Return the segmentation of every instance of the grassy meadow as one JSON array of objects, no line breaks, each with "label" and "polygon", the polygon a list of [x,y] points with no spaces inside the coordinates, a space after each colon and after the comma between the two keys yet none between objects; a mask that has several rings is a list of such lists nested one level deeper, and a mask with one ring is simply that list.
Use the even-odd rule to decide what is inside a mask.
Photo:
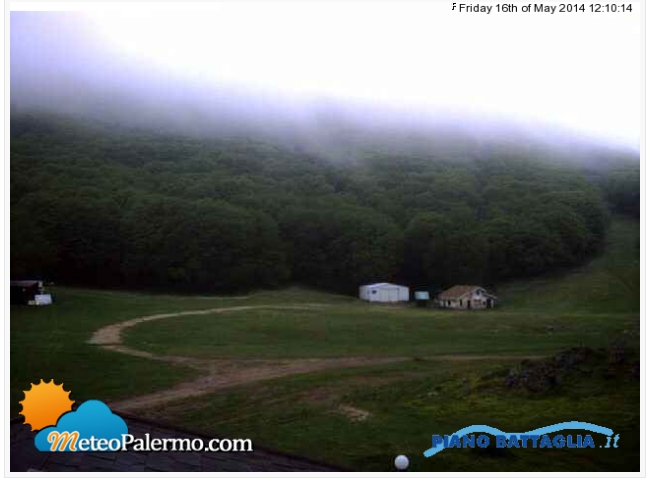
[{"label": "grassy meadow", "polygon": [[[352,470],[369,471],[391,471],[394,456],[405,453],[411,461],[409,471],[634,471],[639,469],[639,381],[625,376],[611,378],[574,374],[566,379],[558,390],[535,394],[509,389],[502,385],[505,375],[517,362],[509,360],[447,361],[418,360],[410,362],[290,377],[241,387],[228,393],[218,393],[179,401],[167,406],[143,411],[143,416],[172,422],[216,436],[252,437],[256,443],[342,465]],[[586,421],[609,427],[621,435],[618,449],[546,450],[497,450],[448,449],[431,458],[425,458],[421,453],[431,446],[431,434],[451,434],[468,425],[485,424],[507,431],[523,432],[558,422],[571,420]],[[593,434],[597,447],[605,444],[605,436]]]},{"label": "grassy meadow", "polygon": [[[408,357],[406,362],[318,372],[255,383],[142,411],[144,415],[218,436],[250,437],[258,444],[331,462],[356,470],[391,470],[395,454],[409,455],[412,470],[635,471],[639,466],[639,382],[633,371],[639,348],[639,223],[615,217],[604,254],[579,269],[499,286],[500,308],[483,311],[450,311],[416,308],[413,304],[392,306],[367,305],[354,298],[295,288],[254,293],[244,297],[173,296],[55,287],[56,304],[50,307],[11,307],[11,414],[18,415],[23,390],[43,378],[64,382],[73,399],[119,399],[168,388],[199,373],[184,366],[118,354],[87,343],[93,332],[106,325],[144,315],[246,305],[271,305],[326,304],[322,307],[299,310],[260,309],[166,319],[138,325],[124,332],[125,345],[159,354],[236,360],[353,357]],[[431,444],[431,434],[450,434],[465,426],[482,423],[508,431],[524,431],[562,421],[587,421],[612,428],[621,435],[618,449],[558,450],[447,450],[427,460],[422,454]],[[619,365],[602,357],[563,374],[559,386],[539,392],[505,386],[505,376],[528,355],[552,356],[562,350],[582,346],[609,350],[618,347],[624,355]]]}]

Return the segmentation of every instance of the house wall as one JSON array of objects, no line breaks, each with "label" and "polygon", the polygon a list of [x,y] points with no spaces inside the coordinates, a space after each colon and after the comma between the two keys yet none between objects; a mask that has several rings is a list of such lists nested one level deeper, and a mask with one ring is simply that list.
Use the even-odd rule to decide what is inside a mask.
[{"label": "house wall", "polygon": [[[471,309],[483,309],[487,308],[487,297],[483,294],[478,294],[475,292],[471,292],[473,293],[468,294],[457,300],[444,300],[440,301],[440,307],[445,307],[447,308],[464,310]],[[469,306],[469,301],[471,301],[470,307]],[[493,304],[495,307],[495,300]]]}]

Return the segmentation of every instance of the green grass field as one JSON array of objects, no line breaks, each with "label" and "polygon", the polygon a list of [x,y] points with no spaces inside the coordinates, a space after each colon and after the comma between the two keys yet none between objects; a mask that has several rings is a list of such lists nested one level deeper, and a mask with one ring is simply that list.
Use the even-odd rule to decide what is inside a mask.
[{"label": "green grass field", "polygon": [[639,324],[634,314],[582,314],[570,313],[557,316],[537,310],[522,312],[503,311],[453,312],[373,305],[353,304],[304,311],[266,310],[239,311],[222,314],[177,318],[143,324],[125,332],[126,344],[156,353],[207,358],[305,358],[355,356],[395,356],[420,357],[449,354],[544,354],[579,345],[598,347],[606,345],[609,338],[626,339],[637,346]]},{"label": "green grass field", "polygon": [[[17,415],[24,390],[42,378],[64,383],[74,399],[115,400],[165,389],[199,374],[194,368],[115,353],[87,343],[93,332],[106,325],[145,315],[246,305],[327,304],[320,308],[304,310],[261,309],[167,319],[145,323],[125,330],[124,339],[128,346],[158,354],[236,360],[353,357],[407,357],[413,360],[385,365],[326,371],[258,382],[141,411],[146,415],[215,435],[247,436],[266,446],[325,460],[358,470],[390,470],[395,454],[409,454],[413,470],[526,470],[633,471],[639,468],[639,382],[626,370],[611,375],[595,368],[569,373],[559,387],[541,394],[504,387],[504,376],[526,355],[550,355],[571,347],[607,348],[621,344],[630,360],[636,360],[639,343],[639,223],[617,218],[613,223],[605,253],[579,269],[537,279],[506,284],[497,291],[502,307],[485,311],[443,311],[405,306],[381,306],[362,303],[354,298],[298,289],[255,293],[247,297],[191,297],[55,288],[57,303],[50,307],[11,307],[11,414]],[[569,420],[587,421],[609,427],[621,434],[620,449],[570,450],[507,450],[498,454],[449,449],[428,460],[422,456],[433,434],[451,433],[467,425],[483,423],[508,431],[521,431]],[[437,356],[489,355],[487,360],[439,360]]]},{"label": "green grass field", "polygon": [[[411,460],[410,471],[564,471],[639,470],[639,381],[626,382],[624,377],[613,379],[574,376],[564,382],[561,390],[540,394],[511,391],[499,384],[514,362],[498,361],[466,362],[420,361],[291,377],[243,387],[225,394],[217,393],[142,412],[148,418],[170,420],[215,436],[251,437],[257,442],[274,448],[320,459],[356,470],[390,471],[395,455],[406,454]],[[620,449],[550,450],[506,450],[498,455],[462,449],[446,450],[429,459],[423,458],[423,451],[431,447],[431,434],[449,434],[472,424],[486,424],[507,431],[527,431],[551,424],[574,419],[608,426],[621,434]],[[354,420],[352,415],[344,412],[348,407],[370,413],[364,420]],[[605,437],[593,434],[599,446],[605,442]]]}]

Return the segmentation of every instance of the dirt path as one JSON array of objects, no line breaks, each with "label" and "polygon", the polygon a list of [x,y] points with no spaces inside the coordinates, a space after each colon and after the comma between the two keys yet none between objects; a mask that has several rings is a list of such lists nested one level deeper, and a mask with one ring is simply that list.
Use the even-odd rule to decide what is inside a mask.
[{"label": "dirt path", "polygon": [[129,411],[157,406],[178,399],[197,396],[232,387],[270,379],[337,368],[357,367],[382,363],[400,362],[409,359],[405,358],[359,358],[325,359],[318,359],[314,360],[302,359],[278,362],[273,360],[262,363],[258,361],[253,365],[236,363],[232,361],[223,361],[215,364],[208,374],[192,381],[183,382],[170,389],[116,402],[110,403],[112,410]]},{"label": "dirt path", "polygon": [[[326,304],[310,303],[290,306],[263,305],[253,306],[239,306],[143,316],[103,327],[94,333],[89,342],[90,343],[118,353],[189,366],[198,370],[203,374],[199,378],[181,383],[169,389],[110,403],[111,409],[119,411],[129,411],[158,406],[175,400],[202,395],[223,389],[269,379],[330,369],[345,368],[410,361],[413,357],[359,357],[277,360],[203,359],[188,357],[157,355],[150,352],[138,350],[123,344],[121,334],[123,330],[145,322],[170,318],[213,314],[257,309],[278,310],[307,310],[326,306]],[[486,360],[520,358],[500,355],[437,355],[423,358],[427,360]],[[539,355],[521,358],[539,358]]]},{"label": "dirt path", "polygon": [[120,344],[121,340],[120,334],[123,329],[129,328],[141,323],[168,318],[211,314],[256,309],[275,309],[282,310],[286,309],[297,310],[305,310],[320,307],[325,307],[325,304],[305,304],[298,306],[274,306],[270,305],[248,306],[240,306],[191,311],[144,316],[106,326],[94,333],[89,343],[97,345]]},{"label": "dirt path", "polygon": [[112,403],[109,404],[114,410],[129,411],[158,405],[181,398],[202,395],[217,390],[268,379],[334,368],[356,367],[375,364],[397,362],[409,359],[400,357],[376,358],[357,357],[353,358],[275,360],[245,360],[201,359],[189,357],[167,356],[158,355],[123,345],[121,335],[122,331],[142,323],[161,319],[241,311],[254,309],[281,310],[306,310],[327,306],[324,304],[309,304],[286,306],[261,305],[257,306],[240,306],[161,314],[140,317],[109,325],[95,332],[88,342],[109,350],[134,356],[190,366],[201,371],[204,375],[194,380],[183,382],[169,389]]}]

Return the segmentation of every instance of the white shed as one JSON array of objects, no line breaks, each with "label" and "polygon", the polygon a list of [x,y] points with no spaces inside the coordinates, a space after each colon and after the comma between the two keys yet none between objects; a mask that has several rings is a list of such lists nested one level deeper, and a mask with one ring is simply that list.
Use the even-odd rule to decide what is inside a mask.
[{"label": "white shed", "polygon": [[404,286],[388,283],[376,283],[374,284],[364,285],[359,288],[359,297],[360,299],[372,302],[394,302],[409,301],[409,288]]}]

